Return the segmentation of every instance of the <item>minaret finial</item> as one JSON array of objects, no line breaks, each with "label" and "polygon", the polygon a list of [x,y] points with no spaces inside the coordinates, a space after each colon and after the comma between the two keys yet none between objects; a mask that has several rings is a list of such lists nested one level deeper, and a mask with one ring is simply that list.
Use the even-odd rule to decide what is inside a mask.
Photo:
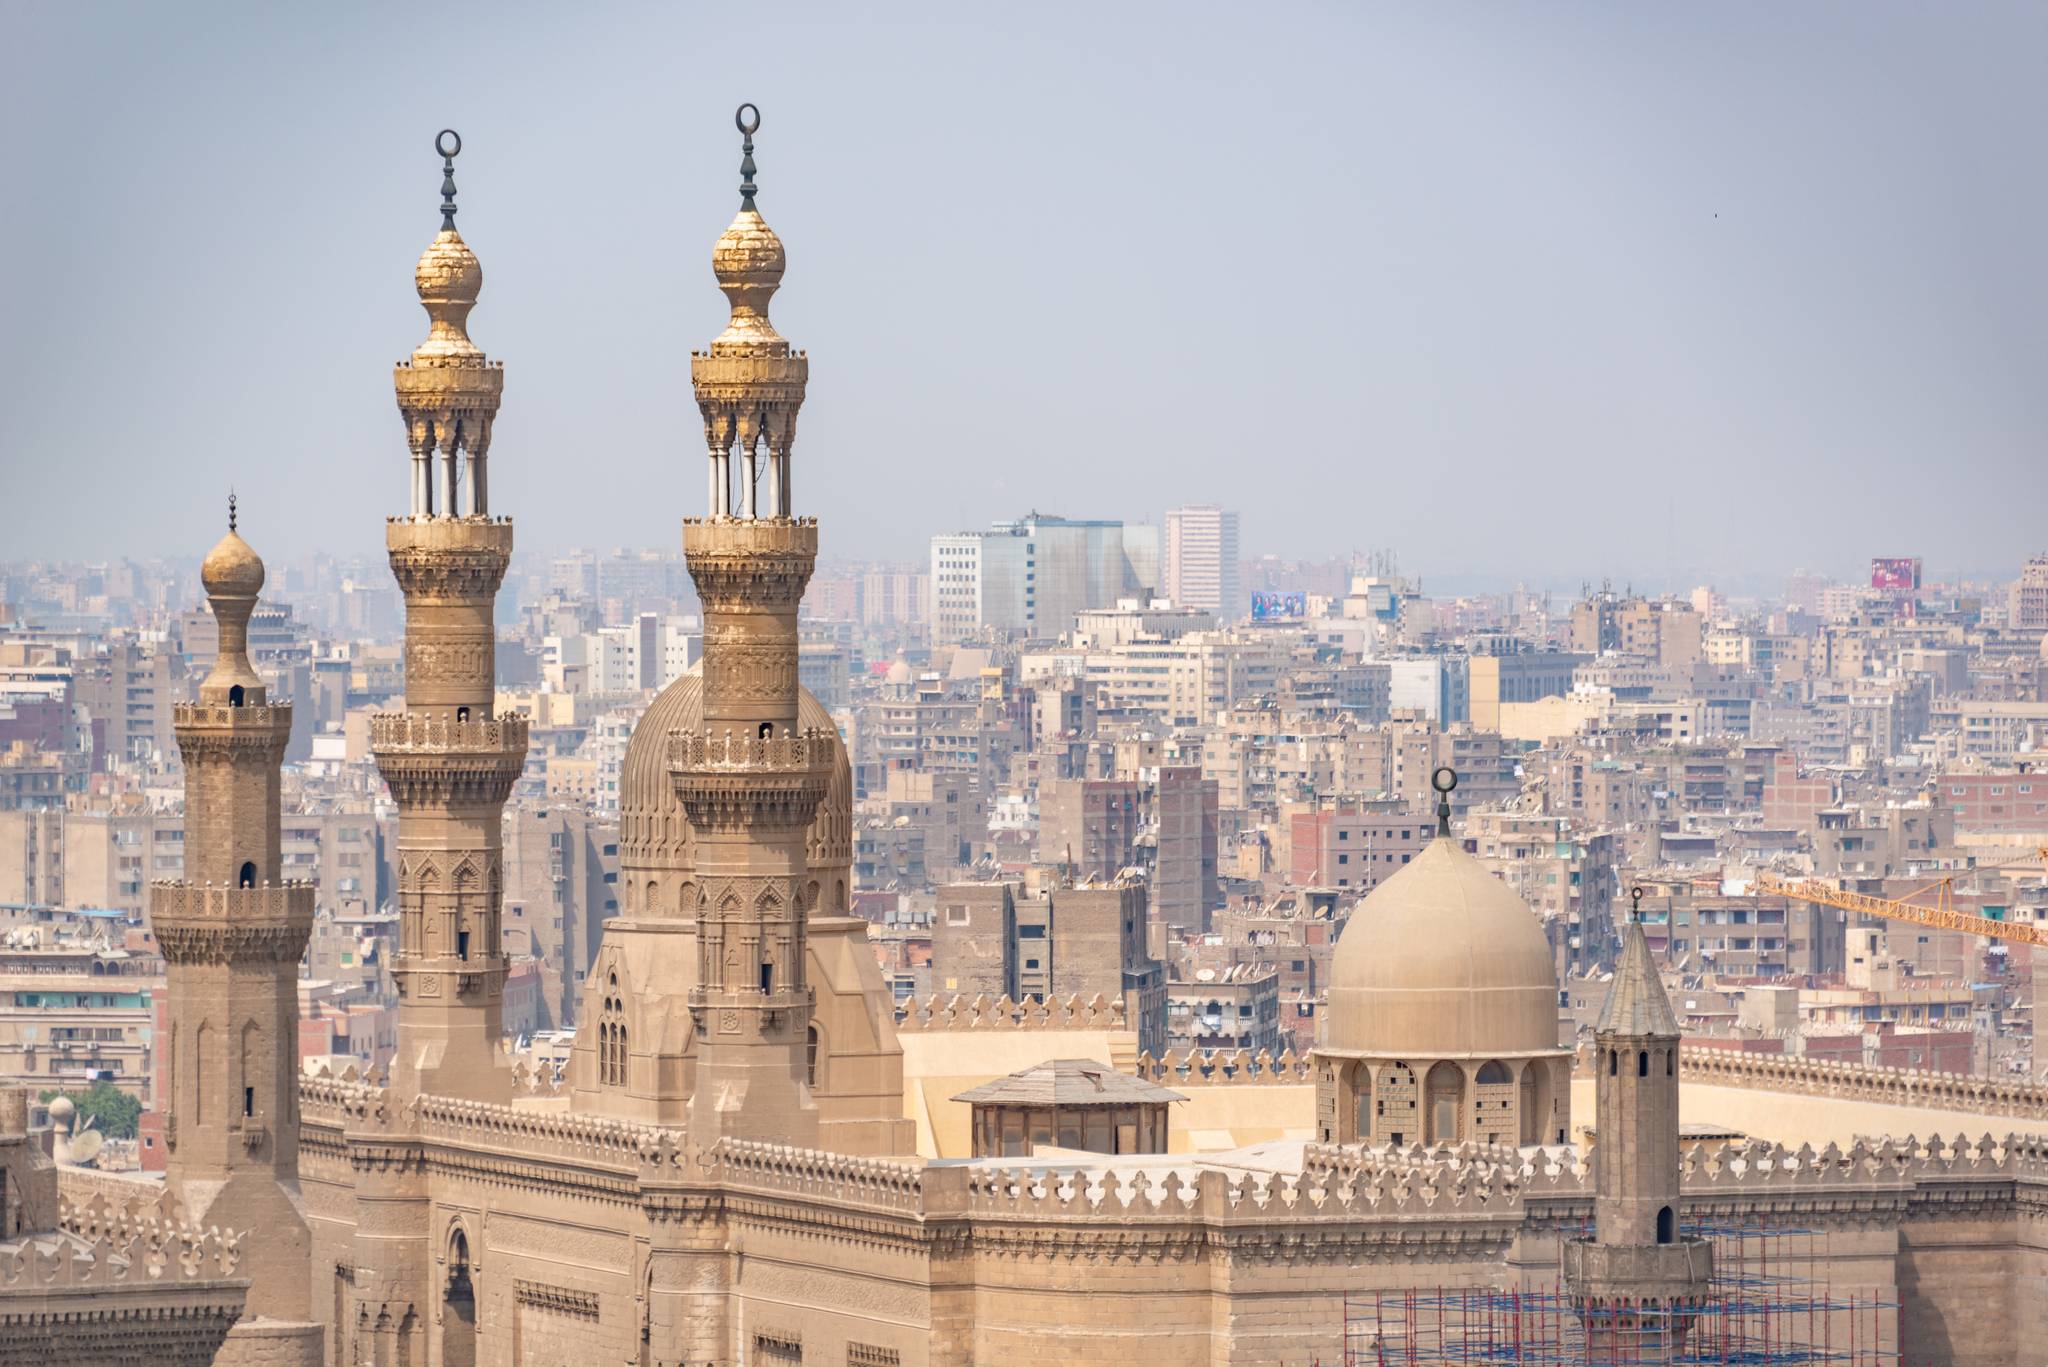
[{"label": "minaret finial", "polygon": [[444,129],[436,136],[435,149],[444,159],[444,176],[441,192],[443,203],[441,207],[443,231],[453,231],[456,211],[456,186],[453,180],[453,160],[461,151],[462,143],[459,133],[452,129]]},{"label": "minaret finial", "polygon": [[1439,795],[1437,814],[1438,818],[1438,836],[1443,837],[1451,836],[1451,808],[1449,795],[1457,787],[1458,779],[1455,769],[1449,766],[1440,766],[1432,774],[1432,786]]},{"label": "minaret finial", "polygon": [[231,487],[228,503],[228,528],[231,533],[237,531],[237,498]]},{"label": "minaret finial", "polygon": [[1631,903],[1631,922],[1635,924],[1642,924],[1641,902],[1645,894],[1645,888],[1639,884],[1633,886],[1630,891]]},{"label": "minaret finial", "polygon": [[735,112],[735,125],[743,135],[742,182],[740,186],[742,197],[742,211],[754,210],[756,189],[754,179],[756,168],[753,158],[753,136],[761,126],[759,109],[751,103],[742,103]]}]

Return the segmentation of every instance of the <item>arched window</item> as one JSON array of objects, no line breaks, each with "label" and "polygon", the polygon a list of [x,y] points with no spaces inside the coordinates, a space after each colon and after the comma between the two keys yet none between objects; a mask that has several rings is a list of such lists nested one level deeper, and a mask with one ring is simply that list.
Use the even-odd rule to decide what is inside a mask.
[{"label": "arched window", "polygon": [[806,1055],[807,1077],[807,1084],[813,1087],[817,1086],[819,1055],[819,1034],[816,1025],[807,1027],[807,1051]]},{"label": "arched window", "polygon": [[1670,1244],[1675,1242],[1675,1215],[1672,1207],[1666,1206],[1659,1209],[1657,1216],[1657,1243],[1662,1244]]},{"label": "arched window", "polygon": [[1664,1060],[1666,1064],[1666,1077],[1675,1077],[1675,1056],[1676,1052],[1675,1048],[1664,1051]]},{"label": "arched window", "polygon": [[1618,1072],[1618,1051],[1610,1050],[1609,1055],[1609,1076],[1616,1076]]},{"label": "arched window", "polygon": [[1647,1050],[1638,1052],[1638,1077],[1645,1077],[1649,1076],[1649,1056]]},{"label": "arched window", "polygon": [[459,706],[456,710],[456,721],[459,723],[467,723],[470,718],[470,708],[466,706]]},{"label": "arched window", "polygon": [[758,734],[760,738],[765,740],[771,738],[773,733],[773,723],[764,721],[759,724]]},{"label": "arched window", "polygon": [[1499,1085],[1509,1085],[1513,1080],[1512,1075],[1506,1066],[1498,1061],[1489,1061],[1479,1068],[1476,1078],[1477,1084],[1482,1086]]},{"label": "arched window", "polygon": [[230,687],[228,699],[229,706],[238,708],[244,706],[245,696],[244,686],[237,684]]},{"label": "arched window", "polygon": [[627,1062],[627,1029],[622,1017],[623,1002],[618,998],[608,997],[603,1002],[604,1017],[599,1026],[600,1083],[607,1086],[623,1086],[626,1080]]},{"label": "arched window", "polygon": [[238,885],[242,888],[254,888],[256,881],[256,867],[253,861],[245,861],[241,866],[238,877]]}]

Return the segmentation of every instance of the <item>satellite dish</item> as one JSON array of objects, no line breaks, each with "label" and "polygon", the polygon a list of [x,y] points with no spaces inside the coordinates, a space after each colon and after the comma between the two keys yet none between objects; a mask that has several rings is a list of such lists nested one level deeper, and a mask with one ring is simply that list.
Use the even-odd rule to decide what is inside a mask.
[{"label": "satellite dish", "polygon": [[103,1133],[94,1129],[85,1129],[73,1137],[69,1146],[69,1156],[72,1163],[81,1166],[91,1164],[102,1150],[105,1140]]}]

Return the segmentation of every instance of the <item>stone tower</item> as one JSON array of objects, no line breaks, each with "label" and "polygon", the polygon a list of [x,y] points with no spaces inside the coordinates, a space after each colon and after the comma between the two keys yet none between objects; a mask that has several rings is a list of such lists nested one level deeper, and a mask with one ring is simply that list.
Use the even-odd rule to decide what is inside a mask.
[{"label": "stone tower", "polygon": [[1626,925],[1621,958],[1596,1026],[1595,1232],[1565,1245],[1565,1281],[1586,1332],[1590,1362],[1660,1362],[1678,1347],[1710,1295],[1713,1272],[1712,1246],[1704,1239],[1679,1233],[1681,1207],[1677,1054],[1681,1034],[1637,914]]},{"label": "stone tower", "polygon": [[448,130],[435,143],[444,160],[442,227],[415,268],[416,289],[432,323],[426,341],[395,371],[395,387],[412,457],[411,511],[386,523],[389,561],[406,600],[405,710],[373,718],[371,744],[399,811],[398,886],[401,932],[393,972],[400,998],[398,1086],[406,1095],[423,1092],[474,1100],[501,1100],[510,1094],[501,1045],[502,997],[508,967],[500,935],[502,807],[524,763],[528,732],[523,718],[495,718],[493,605],[514,544],[511,520],[489,516],[486,457],[504,375],[467,336],[466,321],[481,291],[481,265],[453,226],[456,209],[452,165],[461,140]]},{"label": "stone tower", "polygon": [[[688,1001],[700,1050],[688,1122],[693,1141],[707,1146],[726,1136],[815,1145],[819,1118],[805,1075],[812,990],[806,979],[805,922],[819,895],[807,864],[807,830],[830,779],[836,736],[799,726],[797,609],[816,561],[817,522],[792,512],[790,461],[797,415],[804,397],[809,364],[771,325],[767,308],[786,267],[783,246],[755,208],[753,141],[759,113],[745,104],[736,118],[744,137],[740,212],[713,249],[713,269],[732,310],[727,328],[691,364],[709,449],[709,515],[685,521],[683,547],[704,608],[703,730],[675,732],[670,743],[670,775],[697,837],[694,889],[699,977]],[[738,512],[733,501],[734,453],[740,457]],[[756,490],[765,473],[769,486],[765,514]]]},{"label": "stone tower", "polygon": [[[256,1270],[247,1301],[247,1316],[265,1321],[262,1335],[283,1362],[319,1362],[322,1337],[311,1311],[311,1240],[298,1179],[298,971],[314,919],[312,885],[283,882],[280,853],[280,768],[291,726],[291,707],[272,703],[247,654],[247,625],[266,577],[262,562],[236,531],[232,498],[228,533],[205,558],[201,577],[218,625],[219,652],[193,703],[177,705],[173,719],[186,777],[186,879],[152,886],[150,920],[167,964],[169,1038],[162,1052],[168,1180],[195,1222],[246,1232],[245,1256]],[[232,1339],[219,1360],[239,1361],[237,1345],[257,1332],[253,1325]]]}]

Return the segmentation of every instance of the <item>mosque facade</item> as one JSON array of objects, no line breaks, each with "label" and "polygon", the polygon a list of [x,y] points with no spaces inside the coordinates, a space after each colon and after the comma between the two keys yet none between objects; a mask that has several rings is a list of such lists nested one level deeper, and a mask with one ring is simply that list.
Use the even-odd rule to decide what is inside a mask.
[{"label": "mosque facade", "polygon": [[[483,271],[455,226],[454,151],[444,142],[443,224],[415,273],[431,333],[395,378],[411,461],[410,505],[387,526],[391,564],[407,598],[405,709],[375,720],[375,753],[400,809],[400,1057],[389,1078],[292,1077],[283,994],[305,934],[306,895],[276,881],[277,767],[290,718],[266,700],[231,631],[261,590],[262,564],[236,532],[206,563],[223,661],[182,719],[199,885],[159,889],[154,911],[172,963],[172,1190],[214,1224],[252,1231],[247,1313],[217,1361],[355,1367],[1069,1364],[1299,1364],[1394,1360],[1420,1330],[1387,1310],[1418,1290],[1567,1310],[1594,1360],[1643,1361],[1640,1325],[1699,1350],[1717,1313],[1715,1230],[1796,1234],[1825,1273],[1830,1299],[1786,1335],[1870,1335],[1868,1362],[2021,1364],[2047,1335],[2048,1149],[2026,1139],[1680,1150],[1680,1050],[1646,948],[1602,1021],[1594,1161],[1570,1146],[1573,1054],[1558,1046],[1555,969],[1532,914],[1453,841],[1441,839],[1365,901],[1338,950],[1323,1046],[1300,1069],[1300,1139],[1199,1154],[933,1160],[916,1152],[896,1009],[849,905],[852,798],[846,751],[823,708],[797,684],[796,615],[822,529],[799,509],[795,437],[810,363],[769,321],[786,254],[756,206],[752,111],[743,109],[742,207],[712,252],[729,323],[689,365],[704,424],[707,503],[682,536],[707,615],[703,666],[661,693],[633,735],[622,778],[621,915],[607,924],[566,1078],[534,1077],[503,1055],[498,819],[526,746],[524,727],[495,713],[490,620],[514,525],[490,507],[485,470],[505,372],[469,339]],[[917,1033],[980,1029],[989,1011],[912,1012]]]}]

